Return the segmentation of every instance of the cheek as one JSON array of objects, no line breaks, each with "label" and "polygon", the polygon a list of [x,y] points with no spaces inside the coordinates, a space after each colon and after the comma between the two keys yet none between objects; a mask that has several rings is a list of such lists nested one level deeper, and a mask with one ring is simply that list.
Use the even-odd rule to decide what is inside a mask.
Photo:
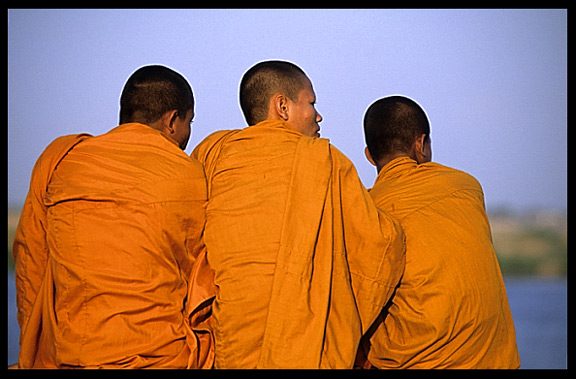
[{"label": "cheek", "polygon": [[189,140],[191,132],[191,128],[189,126],[187,127],[183,127],[181,130],[179,137],[180,142],[185,143]]},{"label": "cheek", "polygon": [[307,115],[306,117],[307,121],[314,123],[316,122],[317,114],[317,113],[315,109],[316,108],[312,108],[308,110]]}]

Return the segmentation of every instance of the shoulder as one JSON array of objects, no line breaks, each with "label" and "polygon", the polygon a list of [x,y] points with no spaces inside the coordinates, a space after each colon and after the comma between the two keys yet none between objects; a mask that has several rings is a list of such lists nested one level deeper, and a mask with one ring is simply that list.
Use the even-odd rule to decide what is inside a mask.
[{"label": "shoulder", "polygon": [[35,166],[54,165],[58,162],[73,148],[78,144],[88,138],[92,137],[91,135],[83,133],[84,134],[65,135],[55,139],[47,146],[38,159]]},{"label": "shoulder", "polygon": [[82,134],[76,134],[61,136],[55,139],[47,146],[42,155],[51,155],[60,153],[65,152],[69,150],[77,144],[92,136],[83,132]]},{"label": "shoulder", "polygon": [[212,133],[203,139],[198,145],[199,146],[216,143],[217,142],[233,134],[240,132],[243,129],[229,129],[227,130],[220,130]]},{"label": "shoulder", "polygon": [[341,167],[349,169],[355,169],[354,165],[350,159],[343,153],[326,139],[323,139],[328,143],[331,157],[333,161],[334,162],[340,165]]},{"label": "shoulder", "polygon": [[482,188],[478,180],[470,174],[461,170],[457,169],[437,163],[430,162],[420,165],[419,164],[419,169],[427,173],[431,181],[437,183],[448,190],[454,191],[463,190],[473,190],[482,191]]},{"label": "shoulder", "polygon": [[343,153],[340,150],[330,143],[329,139],[303,136],[300,136],[298,142],[300,151],[298,152],[302,153],[304,149],[315,152],[315,154],[319,157],[323,156],[331,162],[333,169],[337,169],[341,171],[348,171],[352,170],[356,173],[355,167],[351,160]]},{"label": "shoulder", "polygon": [[369,191],[376,203],[384,209],[391,212],[400,219],[404,218],[416,210],[420,210],[446,199],[472,199],[483,202],[483,192],[479,182],[471,175],[463,171],[436,163],[430,162],[409,168],[403,174],[392,177],[384,175],[379,175],[374,187]]},{"label": "shoulder", "polygon": [[203,164],[207,157],[214,154],[218,150],[220,150],[223,145],[228,138],[241,130],[237,129],[235,130],[222,130],[215,132],[211,134],[205,138],[196,146],[191,154],[191,157],[196,160]]}]

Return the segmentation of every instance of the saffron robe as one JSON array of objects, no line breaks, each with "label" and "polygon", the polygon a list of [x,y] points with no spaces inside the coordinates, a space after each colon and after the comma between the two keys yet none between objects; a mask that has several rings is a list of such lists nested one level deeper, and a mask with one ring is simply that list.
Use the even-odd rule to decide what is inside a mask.
[{"label": "saffron robe", "polygon": [[216,368],[352,368],[360,339],[390,297],[404,269],[404,242],[403,233],[397,222],[385,212],[379,211],[360,181],[352,163],[326,140],[304,136],[282,121],[268,120],[241,130],[222,131],[212,134],[197,146],[192,155],[204,165],[208,183],[209,198],[205,233],[208,261],[215,271],[214,281],[218,289],[213,305]]},{"label": "saffron robe", "polygon": [[[188,156],[160,132],[141,124],[124,124],[101,136],[75,135],[60,137],[48,146],[36,163],[15,239],[13,252],[16,264],[18,319],[21,329],[19,364],[21,368],[121,368],[164,367],[179,368],[202,366],[210,355],[201,351],[189,320],[193,312],[187,306],[188,283],[196,258],[206,253],[202,238],[207,196],[205,177],[201,165]],[[196,306],[203,301],[196,299]]]},{"label": "saffron robe", "polygon": [[382,168],[370,193],[378,206],[394,215],[401,223],[406,235],[406,269],[400,284],[390,304],[372,328],[368,346],[368,360],[377,368],[518,368],[520,364],[513,322],[502,277],[492,243],[489,222],[485,211],[483,191],[477,180],[468,174],[436,163],[418,164],[407,156],[393,160]]}]

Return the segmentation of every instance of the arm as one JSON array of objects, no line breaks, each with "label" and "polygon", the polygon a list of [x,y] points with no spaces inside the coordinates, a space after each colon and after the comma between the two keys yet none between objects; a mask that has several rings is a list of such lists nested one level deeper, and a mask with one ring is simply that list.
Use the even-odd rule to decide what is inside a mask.
[{"label": "arm", "polygon": [[21,330],[24,330],[45,273],[48,257],[46,238],[46,221],[47,217],[45,208],[38,198],[38,192],[32,187],[28,194],[21,214],[14,241],[13,248],[13,254],[16,267],[16,282],[18,311],[17,318]]},{"label": "arm", "polygon": [[17,318],[22,332],[24,330],[38,292],[46,271],[48,259],[48,251],[46,238],[47,208],[45,204],[46,188],[56,167],[61,160],[74,146],[90,136],[86,134],[80,134],[60,137],[53,141],[45,150],[39,158],[32,171],[30,186],[16,232],[13,248],[13,254],[16,265],[16,279],[18,314]]},{"label": "arm", "polygon": [[387,213],[377,208],[372,199],[358,177],[355,167],[342,153],[332,147],[334,162],[339,171],[340,189],[341,193],[344,236],[353,289],[362,322],[362,329],[365,333],[392,295],[403,273],[405,264],[405,240],[403,231],[398,221]]}]

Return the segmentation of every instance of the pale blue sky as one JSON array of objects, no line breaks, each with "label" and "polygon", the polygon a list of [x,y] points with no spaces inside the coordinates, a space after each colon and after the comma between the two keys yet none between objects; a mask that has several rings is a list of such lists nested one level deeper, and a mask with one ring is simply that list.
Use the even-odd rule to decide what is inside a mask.
[{"label": "pale blue sky", "polygon": [[321,133],[353,161],[366,187],[371,187],[377,172],[363,156],[362,118],[368,105],[380,97],[401,93],[421,103],[431,121],[434,161],[469,172],[482,183],[488,208],[503,206],[519,209],[538,207],[566,209],[567,191],[567,10],[8,10],[8,205],[22,205],[33,165],[45,147],[59,135],[86,132],[97,135],[114,128],[118,122],[118,100],[125,81],[136,68],[150,64],[164,64],[185,75],[193,87],[196,100],[196,116],[187,153],[212,131],[246,127],[238,105],[238,84],[244,72],[255,63],[269,59],[289,60],[301,66],[312,80],[317,97],[317,107],[324,117]]}]

